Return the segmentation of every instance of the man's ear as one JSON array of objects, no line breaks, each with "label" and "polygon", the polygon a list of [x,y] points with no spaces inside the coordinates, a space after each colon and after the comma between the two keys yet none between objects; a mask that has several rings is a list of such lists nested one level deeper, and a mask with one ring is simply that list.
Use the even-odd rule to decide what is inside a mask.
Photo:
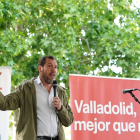
[{"label": "man's ear", "polygon": [[41,72],[42,72],[42,68],[43,69],[41,65],[38,66],[38,71]]}]

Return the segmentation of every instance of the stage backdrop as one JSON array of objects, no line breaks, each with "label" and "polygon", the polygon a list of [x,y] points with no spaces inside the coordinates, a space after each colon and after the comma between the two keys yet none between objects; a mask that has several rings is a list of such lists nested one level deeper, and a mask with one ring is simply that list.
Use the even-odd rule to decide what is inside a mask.
[{"label": "stage backdrop", "polygon": [[[12,68],[10,67],[4,67],[0,66],[0,91],[5,95],[9,94],[10,93],[11,85],[11,74]],[[9,120],[9,111],[0,111],[0,140],[8,140],[8,136]]]},{"label": "stage backdrop", "polygon": [[[140,104],[134,100],[130,93],[123,94],[122,91],[123,89],[140,88],[140,80],[134,79],[119,78],[103,77],[90,76],[80,75],[75,75],[69,75],[70,91],[70,102],[74,115],[74,121],[71,127],[71,140],[78,140],[76,139],[83,140],[140,140]],[[140,101],[140,91],[133,91],[133,93]]]}]

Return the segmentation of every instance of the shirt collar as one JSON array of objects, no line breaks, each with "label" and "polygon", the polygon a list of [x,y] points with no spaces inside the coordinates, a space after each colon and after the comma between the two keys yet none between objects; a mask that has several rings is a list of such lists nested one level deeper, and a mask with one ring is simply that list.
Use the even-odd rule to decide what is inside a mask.
[{"label": "shirt collar", "polygon": [[38,76],[36,80],[35,78],[35,82],[38,84],[42,83],[39,76]]},{"label": "shirt collar", "polygon": [[[38,75],[37,79],[33,80],[37,83],[36,84],[40,85],[38,84],[40,84],[45,88],[43,85],[43,83],[41,81],[39,76]],[[53,88],[53,86],[51,89],[52,92]]]}]

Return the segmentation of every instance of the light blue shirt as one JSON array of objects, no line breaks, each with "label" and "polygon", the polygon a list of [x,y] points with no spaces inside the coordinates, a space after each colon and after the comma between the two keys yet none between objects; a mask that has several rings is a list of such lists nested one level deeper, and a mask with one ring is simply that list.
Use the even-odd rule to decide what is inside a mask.
[{"label": "light blue shirt", "polygon": [[[54,137],[58,135],[58,118],[56,114],[55,109],[52,103],[52,102],[54,95],[54,91],[52,86],[50,93],[48,93],[47,89],[44,87],[39,77],[38,78],[34,80],[35,88],[36,88],[37,104],[37,136],[45,136]],[[58,96],[57,90],[56,92],[56,96]]]}]

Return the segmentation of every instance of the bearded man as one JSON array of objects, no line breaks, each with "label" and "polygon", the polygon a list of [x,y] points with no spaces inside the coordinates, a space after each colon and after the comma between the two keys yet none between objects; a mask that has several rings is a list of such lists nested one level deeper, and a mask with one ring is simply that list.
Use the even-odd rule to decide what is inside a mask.
[{"label": "bearded man", "polygon": [[19,108],[20,108],[20,114],[18,123],[16,131],[16,140],[65,140],[65,136],[63,128],[63,125],[67,127],[71,125],[74,119],[72,110],[71,109],[68,103],[65,91],[66,90],[59,85],[57,85],[56,96],[55,98],[54,96],[53,81],[55,80],[57,73],[57,63],[54,57],[52,56],[45,56],[41,58],[40,57],[38,64],[38,66],[39,76],[23,83],[13,92],[5,96],[0,92],[0,110],[15,110]]}]

